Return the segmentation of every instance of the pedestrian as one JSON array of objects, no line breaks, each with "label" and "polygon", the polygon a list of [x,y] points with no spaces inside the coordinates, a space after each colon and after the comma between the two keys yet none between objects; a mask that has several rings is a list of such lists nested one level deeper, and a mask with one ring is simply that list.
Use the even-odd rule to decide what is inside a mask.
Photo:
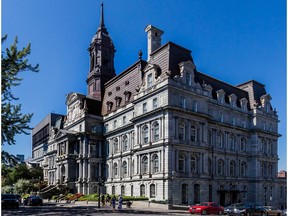
[{"label": "pedestrian", "polygon": [[120,210],[122,210],[123,199],[121,195],[119,195],[118,202],[118,210],[122,211]]},{"label": "pedestrian", "polygon": [[101,197],[102,206],[105,206],[105,197],[103,193]]},{"label": "pedestrian", "polygon": [[110,202],[111,198],[109,194],[107,194],[106,199],[106,203],[109,203],[111,207],[111,203]]},{"label": "pedestrian", "polygon": [[115,210],[116,203],[116,199],[115,195],[114,195],[111,200],[112,208],[114,212]]}]

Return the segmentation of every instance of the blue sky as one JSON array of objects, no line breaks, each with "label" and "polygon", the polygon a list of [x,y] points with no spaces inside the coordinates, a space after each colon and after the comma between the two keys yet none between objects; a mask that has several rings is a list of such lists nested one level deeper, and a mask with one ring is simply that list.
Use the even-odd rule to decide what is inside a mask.
[{"label": "blue sky", "polygon": [[[280,135],[278,151],[280,159],[278,169],[287,169],[286,160],[286,113],[287,97],[286,92],[286,0],[244,0],[240,1],[222,0],[156,0],[120,0],[103,0],[104,6],[105,24],[117,50],[115,57],[115,66],[117,75],[137,60],[139,50],[143,50],[143,58],[147,59],[147,39],[144,30],[147,24],[152,24],[165,32],[162,38],[162,44],[171,41],[191,50],[197,70],[228,83],[235,85],[254,79],[266,85],[266,90],[272,97],[272,106],[278,110]],[[89,58],[87,48],[98,27],[101,1],[95,0],[61,0],[2,0],[2,35],[8,34],[8,39],[3,46],[11,44],[17,34],[19,41],[19,48],[25,46],[31,41],[32,52],[29,58],[31,63],[40,63],[40,73],[26,73],[21,76],[25,79],[19,87],[14,88],[15,95],[19,97],[24,113],[34,112],[34,116],[31,123],[32,128],[51,112],[66,114],[65,95],[72,91],[86,94],[86,81],[89,65]],[[4,145],[3,149],[15,154],[24,154],[26,158],[31,155],[31,135],[18,135],[16,139],[16,146],[10,146]]]}]

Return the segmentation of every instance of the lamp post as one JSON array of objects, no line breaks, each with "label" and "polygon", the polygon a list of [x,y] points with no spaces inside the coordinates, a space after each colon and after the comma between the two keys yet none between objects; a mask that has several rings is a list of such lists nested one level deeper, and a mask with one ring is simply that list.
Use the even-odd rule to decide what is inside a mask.
[{"label": "lamp post", "polygon": [[267,186],[265,186],[264,189],[264,196],[265,202],[265,206],[267,206]]},{"label": "lamp post", "polygon": [[104,178],[100,176],[99,175],[98,186],[98,207],[100,210],[100,199],[101,199],[100,195],[101,191],[100,189],[102,188],[100,187],[104,185]]}]

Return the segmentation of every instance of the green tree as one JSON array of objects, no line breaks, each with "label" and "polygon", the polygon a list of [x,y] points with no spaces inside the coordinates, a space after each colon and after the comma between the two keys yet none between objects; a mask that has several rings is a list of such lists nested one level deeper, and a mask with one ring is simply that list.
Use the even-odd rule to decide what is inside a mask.
[{"label": "green tree", "polygon": [[14,167],[13,166],[13,170],[10,174],[10,177],[12,181],[11,184],[17,183],[16,182],[20,179],[25,179],[30,180],[31,178],[31,173],[26,164],[19,164]]},{"label": "green tree", "polygon": [[35,188],[33,184],[30,180],[24,179],[20,179],[15,183],[14,188],[14,192],[18,194],[22,194],[28,192],[28,193],[32,191],[35,191]]},{"label": "green tree", "polygon": [[[19,38],[15,37],[14,43],[8,48],[1,52],[1,99],[2,103],[1,110],[2,125],[1,132],[2,139],[1,140],[1,145],[4,145],[6,143],[9,145],[15,144],[15,135],[24,133],[25,134],[29,134],[28,130],[31,130],[29,124],[33,115],[32,113],[24,114],[21,111],[21,104],[14,104],[19,99],[12,92],[12,87],[19,86],[22,80],[19,76],[20,73],[26,71],[39,72],[39,65],[33,66],[28,62],[27,56],[30,55],[31,49],[31,45],[30,43],[25,47],[21,50],[17,49],[18,39]],[[17,162],[17,158],[7,152],[2,151],[2,163],[10,165],[15,165]],[[3,44],[7,38],[7,34],[1,38],[2,48]]]}]

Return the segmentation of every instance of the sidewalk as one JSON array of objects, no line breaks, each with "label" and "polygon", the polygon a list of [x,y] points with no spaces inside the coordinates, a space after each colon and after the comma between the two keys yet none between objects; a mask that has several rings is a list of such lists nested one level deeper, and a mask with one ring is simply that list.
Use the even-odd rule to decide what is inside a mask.
[{"label": "sidewalk", "polygon": [[[66,203],[66,201],[55,202],[53,201],[48,202],[47,200],[44,200],[44,205],[54,205],[61,206],[69,208],[70,207],[74,207],[85,208],[89,207],[90,208],[94,206],[95,210],[108,212],[113,212],[113,210],[111,206],[110,205],[106,206],[100,206],[100,210],[98,207],[98,202],[92,201],[77,201],[74,203]],[[170,210],[161,208],[151,207],[144,207],[134,206],[133,205],[129,208],[127,208],[124,204],[122,212],[131,213],[150,213],[148,212],[155,213],[164,213],[183,214],[187,214],[188,212],[188,206],[187,209],[183,208],[184,207]],[[119,212],[119,210],[117,210],[117,205],[116,208],[115,212]]]}]

